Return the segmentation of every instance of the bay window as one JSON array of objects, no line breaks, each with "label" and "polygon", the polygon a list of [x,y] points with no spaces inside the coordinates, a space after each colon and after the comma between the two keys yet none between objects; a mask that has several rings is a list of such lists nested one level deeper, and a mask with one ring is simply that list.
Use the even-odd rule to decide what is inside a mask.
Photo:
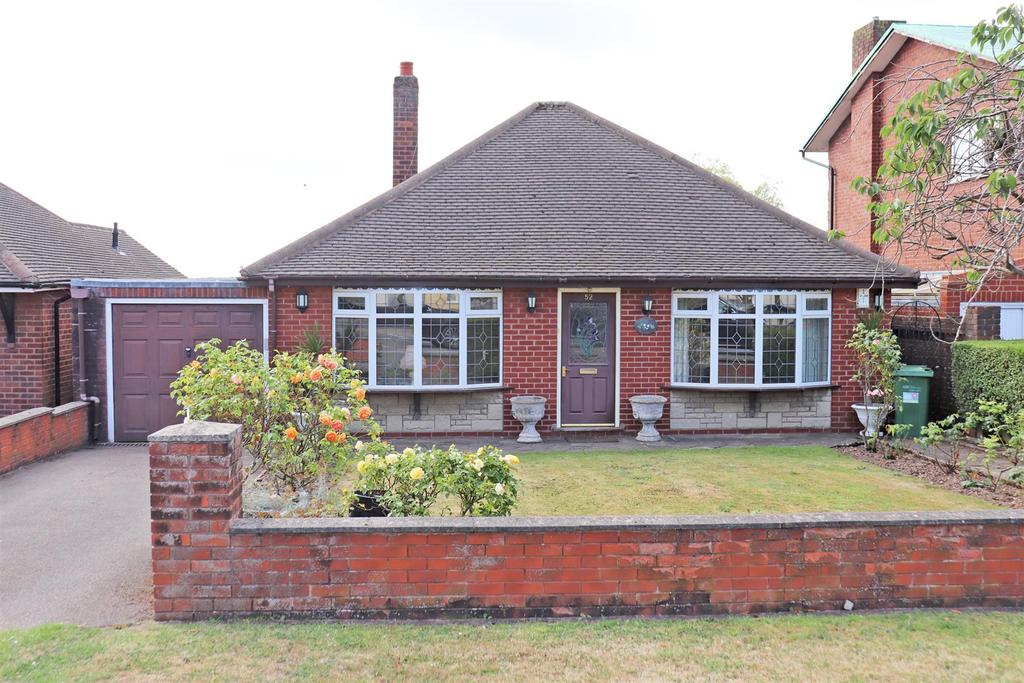
[{"label": "bay window", "polygon": [[830,334],[830,292],[766,291],[678,291],[673,294],[672,319],[672,384],[686,386],[758,387],[819,385],[829,382]]},{"label": "bay window", "polygon": [[402,289],[359,290],[335,289],[334,294],[334,346],[363,376],[370,387],[418,388],[499,386],[501,382],[501,295],[500,291]]}]

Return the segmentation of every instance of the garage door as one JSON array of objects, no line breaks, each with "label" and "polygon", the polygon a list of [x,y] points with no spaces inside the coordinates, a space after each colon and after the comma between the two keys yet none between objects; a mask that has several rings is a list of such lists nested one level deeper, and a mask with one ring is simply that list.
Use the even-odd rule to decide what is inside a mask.
[{"label": "garage door", "polygon": [[189,361],[190,351],[197,343],[217,337],[229,344],[245,338],[253,348],[263,350],[263,306],[251,304],[112,304],[111,324],[114,434],[115,441],[145,441],[148,435],[161,428],[181,421],[176,403],[170,396],[170,385],[183,365]]}]

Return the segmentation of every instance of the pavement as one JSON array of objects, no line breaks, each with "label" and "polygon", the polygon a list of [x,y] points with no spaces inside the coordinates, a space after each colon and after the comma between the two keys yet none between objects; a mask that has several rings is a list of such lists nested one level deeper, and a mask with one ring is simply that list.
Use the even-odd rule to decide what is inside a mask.
[{"label": "pavement", "polygon": [[0,629],[30,627],[52,622],[88,625],[117,625],[152,618],[148,458],[145,445],[131,445],[81,449],[23,467],[0,478]]}]

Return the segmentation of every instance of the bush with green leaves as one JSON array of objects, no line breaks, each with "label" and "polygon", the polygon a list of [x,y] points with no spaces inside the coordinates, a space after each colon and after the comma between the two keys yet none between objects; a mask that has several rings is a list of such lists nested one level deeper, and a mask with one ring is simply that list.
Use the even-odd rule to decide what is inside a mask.
[{"label": "bush with green leaves", "polygon": [[915,441],[929,449],[936,451],[938,455],[943,456],[938,458],[943,469],[952,474],[962,474],[965,463],[963,456],[967,443],[968,429],[958,414],[953,414],[941,420],[930,422],[922,428],[920,435]]},{"label": "bush with green leaves", "polygon": [[399,452],[381,443],[359,447],[363,457],[356,465],[359,476],[355,486],[357,491],[375,494],[391,516],[422,516],[436,512],[442,515],[452,512],[446,506],[436,510],[435,505],[442,496],[457,503],[459,515],[501,516],[510,514],[516,502],[520,484],[513,470],[519,461],[515,455],[502,453],[497,447],[485,446],[473,452],[463,453],[453,445],[447,449],[406,448]]},{"label": "bush with green leaves", "polygon": [[356,457],[352,432],[364,433],[370,442],[379,441],[381,429],[372,418],[373,411],[366,401],[366,389],[357,372],[347,366],[343,357],[334,351],[316,356],[306,352],[276,354],[269,365],[261,352],[251,349],[244,340],[222,349],[219,338],[196,345],[197,358],[181,369],[171,386],[171,395],[183,409],[179,412],[189,419],[241,424],[243,445],[253,457],[252,477],[268,475],[276,489],[306,490],[315,482],[342,475]]},{"label": "bush with green leaves", "polygon": [[1024,341],[964,341],[953,344],[951,373],[954,397],[959,411],[966,414],[977,410],[982,399],[1004,403],[1010,412],[1024,411]]}]

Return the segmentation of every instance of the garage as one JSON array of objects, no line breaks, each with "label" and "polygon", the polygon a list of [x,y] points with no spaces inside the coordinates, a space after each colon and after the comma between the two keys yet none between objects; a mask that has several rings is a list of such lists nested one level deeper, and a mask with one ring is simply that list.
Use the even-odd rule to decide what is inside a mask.
[{"label": "garage", "polygon": [[108,440],[120,442],[140,442],[162,427],[181,421],[176,403],[170,396],[170,385],[180,368],[192,359],[197,344],[217,336],[228,345],[244,339],[254,348],[266,351],[266,301],[132,300],[107,299],[107,341]]}]

